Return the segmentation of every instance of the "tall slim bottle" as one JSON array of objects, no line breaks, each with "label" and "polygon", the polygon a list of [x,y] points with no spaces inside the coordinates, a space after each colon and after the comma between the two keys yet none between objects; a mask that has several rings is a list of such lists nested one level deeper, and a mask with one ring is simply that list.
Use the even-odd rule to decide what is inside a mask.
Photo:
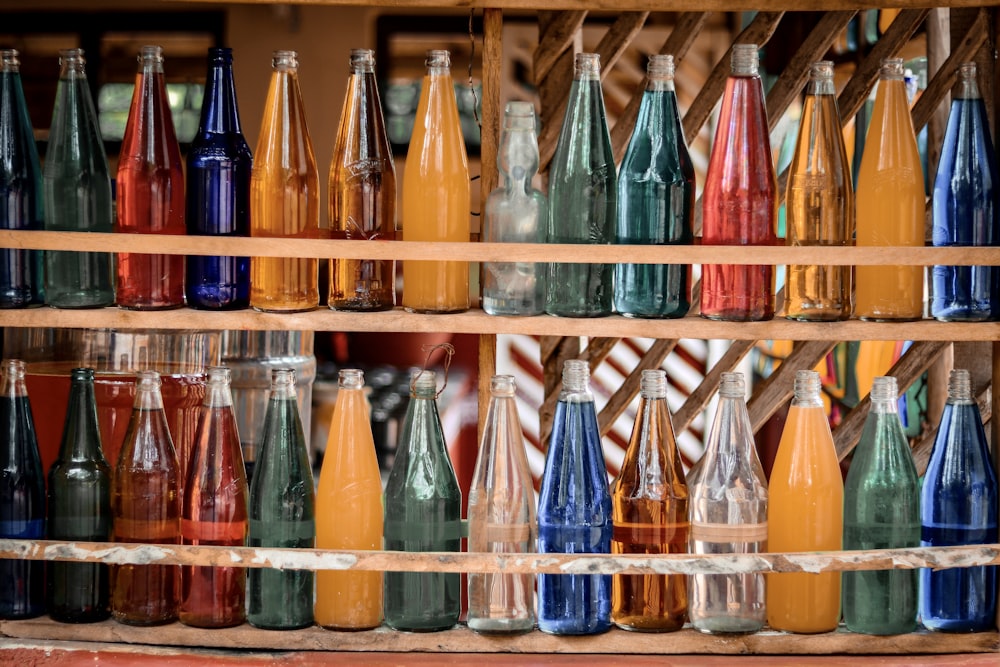
[{"label": "tall slim bottle", "polygon": [[[883,59],[873,111],[857,180],[856,246],[924,246],[925,209],[924,178],[905,88],[902,58]],[[864,320],[918,320],[923,314],[923,268],[919,266],[856,266],[855,315]]]},{"label": "tall slim bottle", "polygon": [[[43,230],[43,204],[40,165],[19,71],[20,63],[17,50],[3,48],[0,52],[0,205],[0,229]],[[16,308],[39,305],[43,302],[42,252],[34,250],[8,250],[0,250],[0,308]]]},{"label": "tall slim bottle", "polygon": [[[252,479],[250,490],[248,547],[313,548],[315,544],[315,490],[307,446],[298,409],[294,369],[276,368],[271,371],[270,394],[265,414],[260,450]],[[314,572],[305,570],[283,570],[252,568],[247,575],[247,620],[255,627],[276,630],[289,630],[313,625]]]},{"label": "tall slim bottle", "polygon": [[[242,546],[246,544],[248,528],[248,491],[240,441],[230,388],[230,369],[225,367],[209,367],[204,401],[200,409],[194,443],[189,459],[183,496],[181,535],[184,544],[216,546]],[[238,567],[183,566],[181,573],[181,593],[179,620],[186,625],[209,628],[228,627],[243,624],[245,617],[246,569]]]},{"label": "tall slim bottle", "polygon": [[[822,401],[820,376],[815,371],[798,370],[795,377],[794,396],[784,427],[769,481],[768,526],[768,550],[774,552],[819,551],[841,550],[843,525],[843,482],[828,420]],[[774,629],[800,633],[817,633],[835,630],[840,620],[841,576],[839,572],[819,573],[767,573],[766,602],[768,624]]]},{"label": "tall slim bottle", "polygon": [[[921,489],[921,546],[944,546],[990,544],[998,542],[997,480],[979,410],[972,393],[969,371],[962,369],[951,370],[947,398]],[[995,565],[937,570],[920,569],[919,613],[922,624],[928,629],[951,632],[973,632],[994,629],[997,600],[997,575]]]},{"label": "tall slim bottle", "polygon": [[[688,553],[689,524],[688,517],[688,491],[666,400],[667,378],[664,370],[644,370],[642,374],[639,407],[620,473],[611,487],[613,530],[610,550],[615,554],[653,554]],[[650,631],[678,631],[684,624],[688,602],[686,575],[633,575],[615,574],[612,580],[612,619],[617,626],[627,630]]]},{"label": "tall slim bottle", "polygon": [[[844,526],[843,549],[880,549],[920,546],[920,505],[917,473],[897,410],[898,392],[895,377],[876,377],[873,382],[869,412],[858,446],[854,453],[845,483]],[[842,576],[844,621],[851,632],[881,635],[911,632],[916,626],[917,598],[917,570],[891,569],[878,571],[844,572]]]},{"label": "tall slim bottle", "polygon": [[[94,369],[78,367],[71,372],[70,395],[59,454],[48,475],[47,533],[49,540],[109,542],[112,534],[111,491],[111,470],[103,455],[94,387]],[[48,564],[46,580],[46,605],[50,616],[57,621],[75,623],[96,622],[110,617],[110,582],[108,564],[52,562]]]},{"label": "tall slim bottle", "polygon": [[[697,475],[690,480],[689,499],[691,526],[691,552],[698,554],[748,554],[768,551],[768,484],[757,454],[745,401],[746,389],[743,373],[724,373],[720,384],[718,405]],[[701,574],[690,577],[689,618],[696,630],[709,633],[748,633],[760,630],[766,621],[764,575],[758,572],[742,574]]]},{"label": "tall slim bottle", "polygon": [[[601,85],[599,53],[579,53],[575,55],[574,77],[559,137],[549,170],[549,196],[548,241],[552,243],[593,244],[610,244],[614,236],[616,208],[616,173]],[[548,314],[571,317],[596,317],[611,314],[613,298],[613,264],[550,263],[546,310]]]},{"label": "tall slim bottle", "polygon": [[[412,379],[410,400],[400,434],[396,457],[385,487],[385,549],[397,551],[460,551],[462,534],[461,517],[461,492],[446,447],[437,408],[435,372],[418,370]],[[461,609],[460,575],[456,573],[432,573],[386,572],[384,610],[385,622],[394,629],[412,631],[434,631],[447,629],[457,623]]]},{"label": "tall slim bottle", "polygon": [[[831,61],[819,61],[812,65],[801,117],[798,136],[788,173],[786,196],[786,246],[853,246],[855,222],[854,192],[843,136],[833,80],[834,68]],[[827,321],[846,319],[851,316],[853,297],[853,266],[788,265],[785,298],[785,317],[798,320]]]},{"label": "tall slim bottle", "polygon": [[[317,549],[379,550],[382,546],[383,526],[382,484],[371,426],[369,405],[364,392],[364,375],[360,369],[342,369],[339,374],[339,386],[317,490]],[[317,624],[330,629],[357,630],[377,627],[382,620],[383,574],[377,571],[341,572],[328,570],[316,572],[316,600],[314,613]]]},{"label": "tall slim bottle", "polygon": [[[233,57],[231,48],[209,48],[208,53],[208,70],[199,126],[187,155],[187,234],[199,235],[246,237],[250,235],[250,181],[252,165],[251,151],[242,133],[233,75]],[[188,256],[186,260],[186,296],[188,305],[195,309],[226,310],[246,308],[249,303],[250,277],[250,258],[230,256]]]},{"label": "tall slim bottle", "polygon": [[[536,534],[535,503],[534,491],[515,399],[515,380],[511,375],[495,375],[491,380],[490,397],[468,503],[469,531],[469,551],[483,553],[529,553],[534,551]],[[478,632],[508,633],[530,631],[534,626],[534,576],[529,574],[468,573],[468,627]]]},{"label": "tall slim bottle", "polygon": [[[988,246],[1000,244],[997,214],[998,183],[996,161],[986,109],[977,85],[975,62],[961,64],[959,71],[959,92],[953,100],[934,185],[932,209],[933,215],[932,245],[937,246]],[[981,321],[995,318],[1000,310],[1000,270],[989,266],[937,266],[932,267],[931,294],[931,315],[941,321]]]},{"label": "tall slim bottle", "polygon": [[[83,49],[60,50],[60,70],[43,172],[44,221],[46,231],[87,231],[109,233],[113,231],[113,206],[109,168],[95,108],[86,75]],[[45,282],[46,304],[61,308],[82,308],[108,306],[114,303],[111,254],[99,252],[45,251]]]},{"label": "tall slim bottle", "polygon": [[[352,49],[350,61],[350,76],[329,174],[329,220],[335,237],[369,241],[394,239],[396,219],[396,179],[392,154],[385,125],[375,74],[374,50],[366,49]],[[395,304],[395,264],[393,260],[349,259],[331,258],[329,268],[330,273],[328,303],[331,308],[342,310],[376,311],[391,309]]]},{"label": "tall slim bottle", "polygon": [[[618,177],[615,243],[624,244],[679,245],[693,243],[693,214],[695,198],[694,167],[686,146],[674,88],[674,60],[672,55],[651,55],[647,67],[647,80],[634,129]],[[614,283],[614,306],[616,311],[628,317],[665,318],[683,317],[691,306],[690,266],[674,264],[616,264]]]},{"label": "tall slim bottle", "polygon": [[[0,424],[4,431],[0,446],[0,537],[18,539],[43,539],[45,535],[45,483],[31,409],[24,378],[26,366],[22,360],[9,359],[3,361],[3,375],[0,381]],[[44,561],[4,559],[0,561],[0,619],[22,619],[41,615],[45,610]]]},{"label": "tall slim bottle", "polygon": [[[763,89],[758,70],[758,47],[754,44],[734,44],[732,48],[731,72],[726,84],[703,193],[703,245],[777,245],[779,241],[776,235],[778,207],[777,184],[771,153]],[[706,265],[702,267],[701,294],[701,316],[712,319],[730,321],[755,321],[772,319],[774,312],[774,267],[767,265]]]},{"label": "tall slim bottle", "polygon": [[[111,494],[114,542],[130,543],[181,544],[181,480],[177,458],[168,428],[160,389],[161,381],[157,371],[138,371],[134,406],[112,480]],[[116,621],[131,625],[154,625],[172,622],[177,619],[179,598],[180,567],[175,565],[128,565],[112,565],[112,614]]]},{"label": "tall slim bottle", "polygon": [[[318,173],[298,82],[298,61],[296,52],[281,50],[273,52],[271,76],[251,176],[251,237],[320,238],[320,226]],[[314,309],[319,305],[318,260],[314,258],[275,258],[253,257],[251,261],[251,281],[250,304],[254,309],[267,312],[296,312]]]},{"label": "tall slim bottle", "polygon": [[[158,46],[143,46],[140,51],[138,72],[118,163],[117,178],[117,216],[114,228],[116,233],[182,235],[186,233],[183,164],[166,93],[162,49]],[[184,305],[184,255],[117,253],[116,303],[125,309],[150,310],[175,308]]]},{"label": "tall slim bottle", "polygon": [[[403,241],[445,241],[468,242],[470,237],[470,183],[467,157],[459,120],[454,84],[450,71],[450,53],[443,50],[427,51],[426,66],[412,135],[410,140],[403,180]],[[469,306],[469,270],[467,262],[406,260],[403,264],[403,306],[410,312],[444,313],[465,311]]]},{"label": "tall slim bottle", "polygon": [[[607,480],[607,469],[602,449],[593,396],[589,387],[589,367],[586,361],[572,359],[565,362],[562,376],[563,386],[555,411],[549,447],[546,456],[538,507],[538,553],[611,553],[612,527],[612,505]],[[595,634],[611,629],[611,575],[566,575],[538,574],[538,628],[552,634]]]},{"label": "tall slim bottle", "polygon": [[[538,170],[539,153],[535,129],[535,113],[532,103],[515,101],[506,104],[496,164],[503,183],[489,194],[484,209],[482,240],[488,242],[511,242],[542,243],[546,241],[548,209],[547,197],[531,184]],[[548,268],[546,263],[514,262],[484,262],[482,266],[482,308],[490,315],[536,315],[544,312]]]}]

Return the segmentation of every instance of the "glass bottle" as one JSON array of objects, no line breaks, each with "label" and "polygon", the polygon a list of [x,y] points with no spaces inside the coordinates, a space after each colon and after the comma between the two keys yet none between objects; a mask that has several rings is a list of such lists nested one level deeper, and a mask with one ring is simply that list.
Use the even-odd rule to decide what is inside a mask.
[{"label": "glass bottle", "polygon": [[[827,415],[821,397],[821,379],[816,371],[798,370],[794,381],[794,397],[787,416],[769,481],[768,524],[768,550],[772,552],[835,551],[842,548],[843,522],[843,483]],[[836,628],[840,620],[841,572],[818,573],[767,573],[766,602],[768,624],[772,629],[801,633],[827,632]]]},{"label": "glass bottle", "polygon": [[[273,52],[271,76],[251,176],[251,237],[320,238],[319,189],[318,173],[298,82],[298,59],[295,51],[280,50]],[[319,305],[318,258],[296,258],[252,257],[251,262],[251,281],[250,304],[254,309],[267,312],[298,312],[314,309]]]},{"label": "glass bottle", "polygon": [[[529,553],[534,551],[536,535],[535,504],[534,490],[516,405],[514,376],[494,375],[491,380],[490,397],[468,502],[469,532],[469,552],[490,553]],[[528,631],[534,628],[534,576],[529,574],[468,573],[468,627],[478,632],[506,633]]]},{"label": "glass bottle", "polygon": [[[370,409],[365,395],[363,371],[356,369],[344,369],[339,372],[339,385],[320,475],[316,501],[318,513],[316,544],[321,549],[378,550],[382,548],[383,520],[381,477],[371,427]],[[326,570],[316,573],[316,600],[314,612],[316,623],[330,629],[357,630],[377,627],[382,622],[383,576],[380,571],[359,571],[349,572]]]},{"label": "glass bottle", "polygon": [[[427,51],[426,68],[407,155],[403,181],[403,241],[445,241],[468,242],[470,238],[470,180],[465,146],[458,113],[455,86],[450,71],[450,53],[444,50]],[[410,312],[444,313],[465,311],[469,306],[469,270],[467,261],[424,261],[408,260],[403,263],[403,306]]]},{"label": "glass bottle", "polygon": [[[242,132],[233,75],[232,48],[209,48],[208,53],[208,69],[199,125],[187,156],[187,234],[199,235],[246,237],[250,235],[250,181],[252,166],[252,154]],[[186,257],[186,302],[192,308],[210,310],[229,310],[246,308],[249,304],[250,278],[250,258],[230,256],[193,256]]]},{"label": "glass bottle", "polygon": [[[902,58],[889,58],[882,61],[874,107],[857,178],[856,246],[924,246],[925,194],[923,173],[905,88]],[[882,266],[856,266],[855,315],[861,319],[878,320],[915,320],[921,318],[923,310],[923,266],[886,265]]]},{"label": "glass bottle", "polygon": [[[681,245],[693,243],[693,214],[695,198],[694,166],[687,149],[674,88],[674,60],[672,55],[651,55],[647,65],[647,80],[634,129],[619,172],[617,187],[618,210],[616,219],[615,242],[621,244]],[[690,306],[690,266],[676,264],[623,264],[615,265],[614,306],[616,311],[628,317],[675,318],[686,314]]]},{"label": "glass bottle", "polygon": [[[85,541],[108,542],[112,535],[111,492],[111,470],[103,454],[97,412],[94,383],[94,370],[90,368],[76,368],[71,371],[70,395],[58,458],[48,472],[47,539],[62,541]],[[50,562],[48,566],[46,580],[46,604],[50,617],[61,622],[80,623],[102,621],[110,616],[110,592],[109,565],[89,563]]]},{"label": "glass bottle", "polygon": [[[410,400],[400,434],[395,460],[385,486],[385,518],[384,533],[386,550],[417,552],[424,551],[461,551],[461,492],[446,447],[437,408],[435,372],[418,370],[412,378]],[[385,622],[394,629],[412,631],[434,631],[448,629],[458,621],[461,603],[460,574],[454,573],[385,572]]]},{"label": "glass bottle", "polygon": [[[832,61],[819,61],[812,65],[801,117],[796,145],[789,168],[786,195],[786,244],[790,246],[848,246],[853,244],[855,211],[853,185],[842,132],[833,78],[834,68]],[[785,296],[785,317],[798,320],[827,321],[847,319],[851,316],[853,297],[853,266],[788,265]]]},{"label": "glass bottle", "polygon": [[[614,236],[616,205],[616,174],[601,85],[599,53],[577,53],[575,57],[574,77],[559,137],[549,170],[549,190],[548,243],[609,244]],[[550,263],[545,312],[554,315],[573,317],[598,317],[611,314],[613,297],[613,264],[584,264]]]},{"label": "glass bottle", "polygon": [[[998,183],[995,156],[986,109],[977,85],[975,62],[961,64],[959,71],[959,91],[953,100],[934,185],[932,209],[933,221],[932,242],[934,246],[990,246],[1000,244],[996,205]],[[994,319],[1000,307],[1000,271],[990,266],[938,266],[932,268],[931,291],[931,315],[941,321],[979,321]]]},{"label": "glass bottle", "polygon": [[[209,367],[205,395],[200,409],[194,443],[189,459],[183,496],[181,535],[184,544],[218,546],[242,546],[246,544],[248,528],[248,491],[239,436],[230,387],[230,369],[225,367]],[[229,627],[242,624],[245,618],[246,569],[238,567],[183,566],[181,573],[181,592],[179,620],[186,625],[208,628]]]},{"label": "glass bottle", "polygon": [[[186,235],[183,166],[165,87],[162,49],[158,46],[142,46],[138,59],[140,63],[118,163],[117,178],[117,216],[114,229],[117,233]],[[184,255],[117,253],[116,303],[125,309],[151,310],[181,307],[184,303]]]},{"label": "glass bottle", "polygon": [[[969,372],[963,369],[951,370],[946,402],[921,488],[921,546],[945,546],[991,544],[998,542],[997,481],[978,407],[972,394]],[[919,613],[923,626],[932,630],[955,632],[986,631],[995,627],[997,585],[996,565],[938,570],[920,569]]]},{"label": "glass bottle", "polygon": [[[60,50],[60,70],[43,172],[44,228],[51,231],[86,231],[108,233],[113,231],[113,204],[109,169],[95,107],[86,75],[83,49]],[[47,304],[59,308],[82,308],[108,306],[114,303],[111,253],[101,252],[50,251],[45,251],[45,291]]]},{"label": "glass bottle", "polygon": [[[22,360],[8,359],[3,361],[3,375],[0,381],[0,423],[5,432],[0,441],[0,537],[16,539],[43,539],[45,535],[45,482],[25,379],[25,364]],[[44,561],[1,559],[0,564],[0,619],[22,619],[38,616],[45,612]]]},{"label": "glass bottle", "polygon": [[[734,44],[732,48],[731,73],[726,84],[703,193],[703,245],[775,245],[780,242],[776,235],[778,204],[776,179],[771,153],[763,89],[758,70],[758,47],[754,44]],[[774,267],[767,265],[706,265],[702,267],[701,294],[701,316],[712,319],[730,321],[758,321],[771,319],[774,314]]]},{"label": "glass bottle", "polygon": [[[586,361],[571,359],[565,362],[562,376],[563,386],[555,411],[549,447],[546,456],[538,507],[538,553],[611,553],[612,507],[607,478],[607,469],[602,449],[593,396],[589,387],[589,367]],[[538,574],[538,628],[552,634],[595,634],[611,628],[611,575],[566,575]]]},{"label": "glass bottle", "polygon": [[[350,76],[329,173],[329,219],[335,237],[369,241],[394,239],[396,219],[396,176],[375,75],[374,51],[367,49],[352,49],[350,61]],[[331,308],[343,310],[377,311],[391,309],[395,304],[395,264],[393,260],[349,259],[332,258],[329,267],[330,273],[328,303]]]},{"label": "glass bottle", "polygon": [[[137,373],[135,402],[112,480],[111,494],[114,542],[130,543],[181,544],[181,480],[177,458],[167,424],[161,393],[161,379],[156,371],[145,370]],[[131,625],[154,625],[172,622],[178,618],[180,567],[175,565],[112,565],[112,614],[116,621]]]},{"label": "glass bottle", "polygon": [[[21,81],[18,51],[11,49],[0,49],[0,205],[0,229],[43,230],[43,208],[40,165],[32,127]],[[43,302],[42,268],[43,254],[40,250],[0,250],[0,308],[16,308],[39,305]]]},{"label": "glass bottle", "polygon": [[[548,202],[544,194],[532,186],[532,180],[538,171],[539,159],[534,108],[530,102],[514,102],[506,104],[496,164],[503,183],[490,193],[485,205],[482,238],[485,242],[545,243],[547,231]],[[548,266],[543,263],[519,262],[484,262],[482,266],[482,308],[490,315],[538,315],[544,312]]]},{"label": "glass bottle", "polygon": [[[688,552],[689,527],[688,514],[688,492],[666,400],[667,378],[664,370],[644,370],[642,374],[639,407],[620,473],[611,487],[613,530],[610,551],[615,554],[667,554]],[[612,619],[617,626],[627,630],[654,631],[679,630],[684,624],[688,603],[686,574],[633,575],[615,574],[612,580]]]},{"label": "glass bottle", "polygon": [[[248,547],[313,548],[315,544],[315,490],[307,446],[298,409],[294,369],[276,368],[271,371],[270,393],[265,414],[260,449],[250,487]],[[314,572],[306,570],[286,570],[251,568],[247,575],[247,620],[255,627],[276,630],[289,630],[313,625]]]},{"label": "glass bottle", "polygon": [[[698,554],[747,554],[767,552],[768,484],[757,454],[745,400],[746,390],[743,373],[723,373],[720,383],[718,405],[706,443],[706,449],[698,465],[698,474],[689,478],[691,533],[691,552]],[[764,574],[758,572],[739,574],[701,574],[690,577],[689,618],[695,629],[709,633],[749,633],[761,630],[766,620]]]},{"label": "glass bottle", "polygon": [[[860,550],[916,547],[920,545],[920,511],[917,473],[897,409],[898,395],[896,377],[876,377],[873,381],[869,411],[859,443],[855,450],[845,482],[844,529],[843,548]],[[844,620],[849,631],[870,634],[883,635],[907,633],[916,627],[917,597],[917,571],[908,569],[844,572],[842,576],[842,600]]]}]

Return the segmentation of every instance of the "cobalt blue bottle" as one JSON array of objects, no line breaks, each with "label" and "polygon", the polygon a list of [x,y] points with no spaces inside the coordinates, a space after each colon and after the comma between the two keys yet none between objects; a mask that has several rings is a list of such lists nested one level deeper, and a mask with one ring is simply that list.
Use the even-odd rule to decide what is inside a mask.
[{"label": "cobalt blue bottle", "polygon": [[[232,50],[228,48],[211,48],[208,52],[208,75],[203,101],[199,128],[193,140],[187,161],[187,231],[188,235],[249,236],[249,201],[252,154],[241,130],[232,69]],[[249,304],[250,274],[250,261],[248,257],[219,256],[188,256],[186,264],[186,297],[188,306],[198,309],[227,310],[247,308]]]},{"label": "cobalt blue bottle", "polygon": [[[953,100],[934,185],[932,210],[933,218],[932,245],[937,246],[990,246],[1000,244],[996,207],[997,187],[996,161],[985,107],[977,87],[975,62],[961,64],[959,92]],[[932,268],[931,293],[931,315],[940,321],[982,321],[995,318],[1000,312],[997,300],[1000,295],[1000,269],[987,266],[949,266],[937,265]]]},{"label": "cobalt blue bottle", "polygon": [[[612,526],[611,504],[606,467],[601,444],[593,396],[589,388],[589,366],[584,360],[566,360],[563,372],[563,388],[557,403],[541,486],[538,513],[538,553],[610,553]],[[563,575],[539,574],[537,627],[544,632],[562,635],[580,635],[604,632],[610,628],[611,575]]]},{"label": "cobalt blue bottle", "polygon": [[[921,546],[948,546],[990,544],[998,542],[997,483],[978,407],[972,396],[969,372],[963,369],[951,370],[947,399],[921,490]],[[987,631],[995,627],[997,582],[995,565],[937,570],[920,569],[919,614],[923,625],[930,630],[953,632]]]}]

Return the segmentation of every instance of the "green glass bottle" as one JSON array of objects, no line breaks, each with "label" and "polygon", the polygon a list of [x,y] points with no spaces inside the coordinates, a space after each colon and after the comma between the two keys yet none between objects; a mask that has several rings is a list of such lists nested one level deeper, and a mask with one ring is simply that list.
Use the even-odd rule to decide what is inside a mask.
[{"label": "green glass bottle", "polygon": [[[895,377],[876,377],[872,387],[869,413],[846,479],[844,497],[844,549],[863,550],[920,546],[919,494],[917,473],[897,410],[897,385]],[[916,627],[918,571],[909,569],[843,572],[842,599],[844,620],[849,630],[865,634],[888,635],[910,632]]]},{"label": "green glass bottle", "polygon": [[[417,552],[461,551],[461,491],[446,448],[436,402],[436,380],[433,371],[419,371],[411,381],[411,395],[398,444],[396,458],[385,487],[385,510],[384,533],[386,550]],[[460,575],[456,573],[385,572],[384,616],[386,623],[394,629],[410,631],[434,631],[447,629],[457,623],[461,609]]]},{"label": "green glass bottle", "polygon": [[[253,547],[312,548],[315,543],[315,490],[307,448],[297,403],[294,370],[289,368],[272,369],[270,396],[264,419],[262,446],[255,468],[250,489],[248,546]],[[252,568],[247,573],[247,620],[255,627],[278,630],[288,630],[306,627],[313,624],[314,572],[304,570],[283,570]]]},{"label": "green glass bottle", "polygon": [[[59,454],[48,474],[48,539],[63,541],[109,541],[112,530],[111,495],[111,470],[103,454],[97,412],[94,384],[94,369],[78,367],[71,372],[70,396]],[[46,603],[50,616],[56,621],[77,623],[102,621],[110,616],[110,599],[109,568],[106,564],[90,563],[51,562],[48,566],[46,582]]]}]

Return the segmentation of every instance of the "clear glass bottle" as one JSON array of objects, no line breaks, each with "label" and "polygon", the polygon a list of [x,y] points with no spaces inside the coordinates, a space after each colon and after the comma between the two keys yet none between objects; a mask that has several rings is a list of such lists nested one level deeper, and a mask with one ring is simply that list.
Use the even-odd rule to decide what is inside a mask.
[{"label": "clear glass bottle", "polygon": [[[60,70],[43,171],[43,189],[45,229],[52,231],[87,231],[109,233],[113,231],[113,204],[109,168],[95,108],[85,70],[83,49],[60,50]],[[103,252],[45,251],[45,282],[46,304],[60,308],[82,308],[108,306],[114,304],[114,288],[112,278],[112,254]]]},{"label": "clear glass bottle", "polygon": [[[697,554],[747,554],[767,552],[768,484],[758,457],[745,401],[746,389],[743,373],[723,373],[719,389],[718,405],[696,475],[689,475],[689,498],[691,526],[691,552]],[[689,618],[695,629],[708,633],[749,633],[759,631],[765,624],[765,578],[761,572],[738,574],[700,574],[691,576],[689,596]]]},{"label": "clear glass bottle", "polygon": [[[610,551],[615,554],[671,554],[688,552],[689,527],[688,514],[688,491],[666,400],[667,378],[664,370],[644,370],[642,374],[639,407],[620,473],[611,488],[613,531]],[[617,626],[627,630],[650,631],[670,631],[682,629],[685,620],[688,602],[686,574],[634,575],[615,574],[612,579],[612,620]]]},{"label": "clear glass bottle", "polygon": [[[609,493],[607,469],[602,449],[593,396],[589,387],[590,371],[586,361],[571,359],[564,362],[563,385],[556,408],[540,491],[538,510],[538,553],[610,553],[613,527],[611,498]],[[601,633],[611,628],[611,575],[572,575],[538,574],[538,628],[546,633],[573,635]]]},{"label": "clear glass bottle", "polygon": [[[395,239],[396,209],[396,179],[392,154],[385,125],[375,74],[374,50],[353,48],[350,59],[350,76],[329,173],[329,221],[335,237],[363,241]],[[332,258],[329,267],[330,274],[328,303],[331,308],[342,310],[376,311],[391,309],[395,304],[395,262],[390,260],[350,259]]]},{"label": "clear glass bottle", "polygon": [[[693,216],[695,197],[695,181],[694,166],[687,149],[674,88],[674,60],[672,55],[651,55],[647,67],[647,80],[634,129],[619,172],[615,242],[621,244],[685,245],[693,243]],[[673,318],[684,316],[691,305],[690,267],[682,264],[622,264],[615,265],[614,306],[616,311],[628,317]]]},{"label": "clear glass bottle", "polygon": [[[845,482],[844,529],[843,548],[863,550],[914,547],[920,546],[920,516],[918,476],[897,409],[898,394],[896,377],[874,377],[870,396],[870,408],[859,443],[854,452]],[[842,576],[842,602],[844,621],[849,631],[869,634],[886,635],[911,632],[916,626],[917,598],[917,570],[891,569],[875,571],[844,572]]]},{"label": "clear glass bottle", "polygon": [[[812,65],[801,117],[796,145],[789,168],[786,195],[786,246],[853,246],[854,230],[854,194],[833,81],[834,67],[832,61],[819,61]],[[787,271],[785,302],[785,317],[798,320],[827,321],[846,319],[851,316],[853,299],[853,266],[789,265]]]},{"label": "clear glass bottle", "polygon": [[[534,551],[536,535],[535,500],[532,480],[516,405],[514,376],[496,374],[491,380],[490,397],[468,502],[469,532],[468,547],[470,552],[489,553],[529,553]],[[474,631],[504,633],[528,631],[534,627],[534,576],[529,574],[468,573],[468,627]]]},{"label": "clear glass bottle", "polygon": [[[921,488],[921,546],[944,546],[993,544],[998,541],[997,479],[979,410],[972,393],[969,371],[964,369],[951,370],[946,402]],[[936,570],[920,569],[919,615],[923,625],[930,630],[953,632],[973,632],[994,629],[997,603],[997,578],[996,565]]]},{"label": "clear glass bottle", "polygon": [[[589,244],[608,244],[613,240],[616,211],[616,173],[601,85],[599,55],[595,53],[578,53],[575,57],[574,77],[560,134],[549,170],[549,192],[548,241],[552,243]],[[611,314],[613,299],[613,264],[584,264],[550,263],[546,310],[548,314],[571,317],[596,317]]]},{"label": "clear glass bottle", "polygon": [[[772,159],[763,89],[758,70],[758,46],[754,44],[734,44],[732,48],[731,72],[726,84],[703,193],[703,228],[702,243],[706,245],[777,245],[778,200],[776,178]],[[774,314],[774,267],[767,265],[721,265],[705,264],[702,268],[700,315],[710,319],[732,321],[770,320]]]}]

